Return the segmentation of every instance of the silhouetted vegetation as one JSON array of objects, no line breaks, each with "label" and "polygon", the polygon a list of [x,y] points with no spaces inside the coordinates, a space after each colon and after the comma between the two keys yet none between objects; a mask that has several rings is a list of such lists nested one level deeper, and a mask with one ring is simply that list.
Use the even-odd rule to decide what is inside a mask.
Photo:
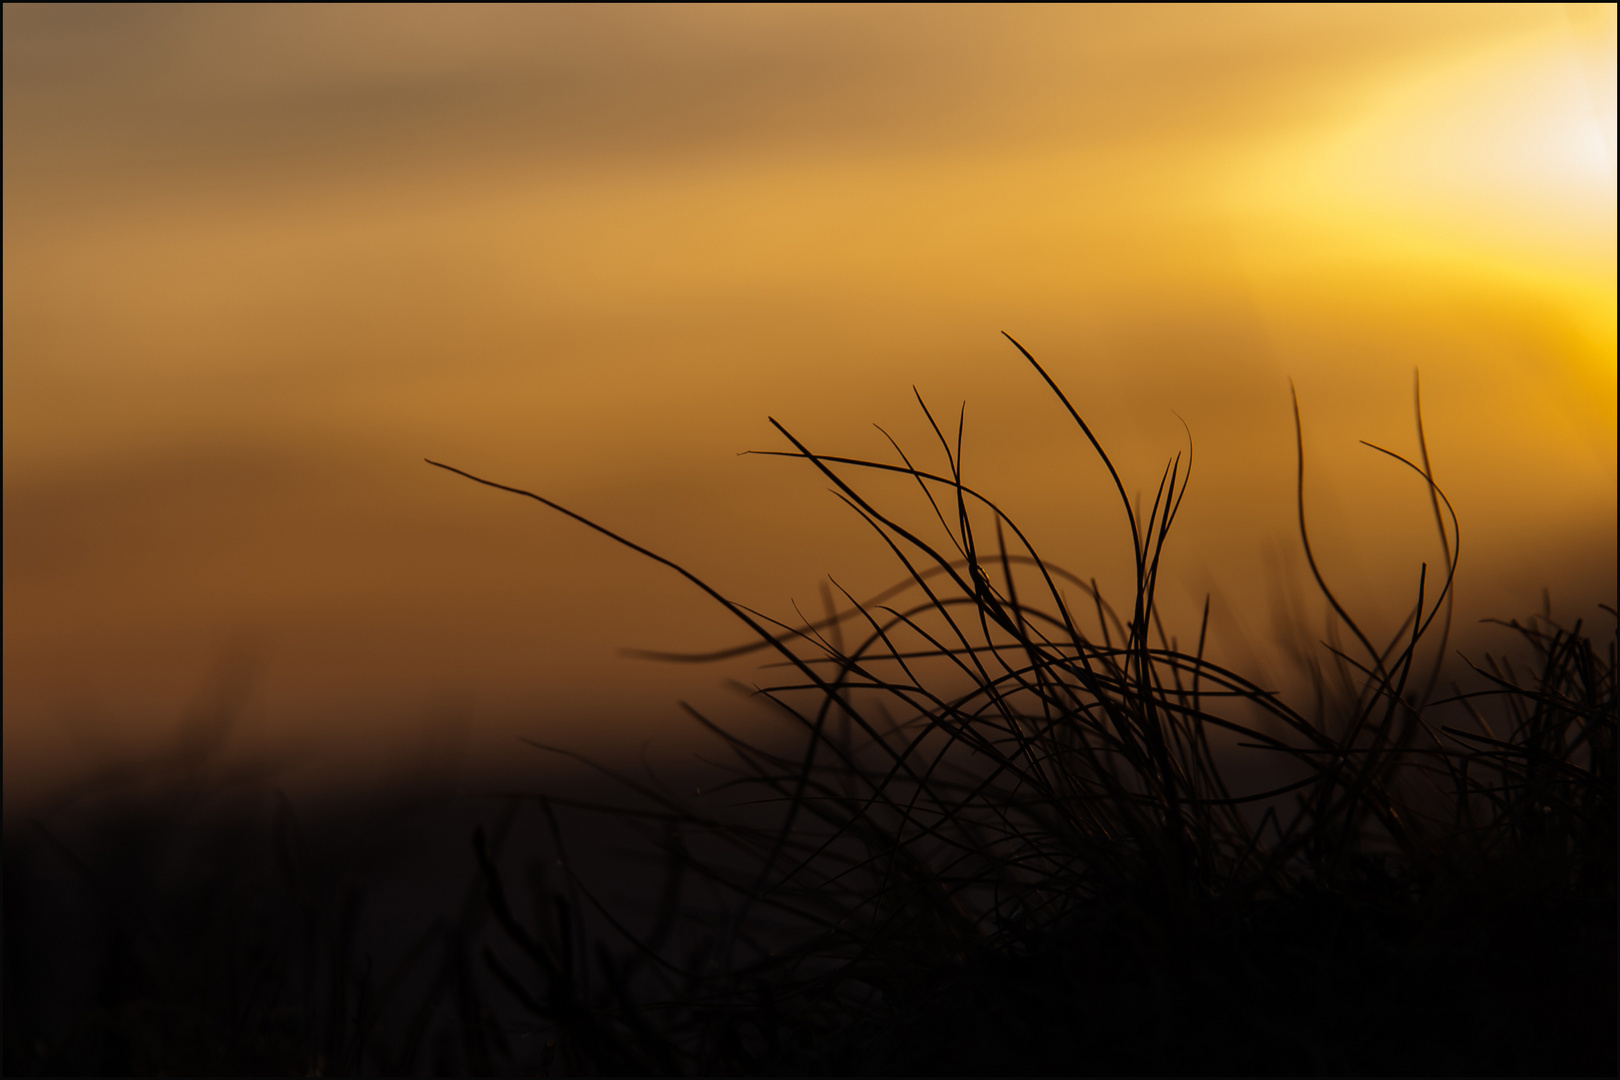
[{"label": "silhouetted vegetation", "polygon": [[[1208,609],[1190,646],[1165,631],[1156,599],[1162,556],[1190,477],[1190,453],[1168,463],[1147,510],[1135,506],[1106,451],[1058,385],[1024,353],[1112,478],[1133,544],[1136,590],[1121,607],[1047,557],[992,500],[961,481],[962,426],[949,434],[923,404],[944,464],[925,470],[896,444],[897,463],[822,454],[775,426],[895,554],[905,578],[878,598],[828,597],[825,618],[782,623],[729,599],[687,570],[538,495],[460,474],[538,501],[679,572],[732,613],[754,640],[692,662],[758,651],[780,676],[757,692],[790,733],[779,741],[745,737],[692,710],[729,756],[724,774],[695,796],[601,766],[620,798],[514,797],[474,842],[471,884],[460,908],[361,951],[366,875],[351,853],[309,854],[290,808],[204,814],[206,845],[175,856],[192,868],[180,892],[156,896],[126,883],[153,879],[169,812],[124,813],[103,831],[100,862],[39,830],[9,829],[6,857],[6,1070],[13,1073],[1038,1074],[1612,1074],[1615,1070],[1615,638],[1542,618],[1504,624],[1512,648],[1470,666],[1471,690],[1442,678],[1460,536],[1423,446],[1400,461],[1431,496],[1441,561],[1418,572],[1410,614],[1387,640],[1366,630],[1318,570],[1307,525],[1302,442],[1297,496],[1301,544],[1334,621],[1326,645],[1311,654],[1308,709],[1207,658]],[[600,897],[574,855],[592,817],[641,834],[658,861],[640,910]],[[923,528],[868,500],[853,478],[876,470],[915,482],[930,520]],[[37,929],[54,919],[79,933],[68,960]],[[1262,790],[1233,790],[1234,771],[1276,777]]]}]

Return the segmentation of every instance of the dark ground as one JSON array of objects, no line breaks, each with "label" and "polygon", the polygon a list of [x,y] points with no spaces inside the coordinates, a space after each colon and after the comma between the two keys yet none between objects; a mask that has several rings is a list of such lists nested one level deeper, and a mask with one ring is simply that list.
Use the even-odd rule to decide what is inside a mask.
[{"label": "dark ground", "polygon": [[[558,1074],[601,1071],[603,1064],[557,1057],[549,1030],[498,981],[481,951],[488,945],[506,970],[536,982],[521,952],[491,919],[470,838],[480,823],[495,837],[508,802],[441,791],[390,792],[342,805],[296,807],[253,780],[102,797],[39,818],[5,822],[5,1072],[10,1075]],[[1510,874],[1491,889],[1458,895],[1420,895],[1391,884],[1159,920],[1129,904],[1102,904],[1015,949],[973,957],[888,991],[869,1019],[831,1034],[783,1016],[779,1042],[754,1054],[755,1071],[806,1074],[973,1075],[1016,1074],[1614,1075],[1616,1065],[1614,897],[1553,895],[1521,887]],[[655,924],[662,870],[656,859],[631,860],[624,849],[653,844],[601,815],[559,810],[569,858],[581,880],[638,934]],[[498,859],[520,918],[538,924],[531,873],[544,866],[552,888],[568,896],[547,824],[532,804],[512,818]],[[586,938],[624,954],[628,946],[575,891]],[[580,796],[594,789],[577,775],[552,786]],[[622,796],[606,782],[593,785],[599,798]],[[701,928],[678,926],[673,946]]]}]

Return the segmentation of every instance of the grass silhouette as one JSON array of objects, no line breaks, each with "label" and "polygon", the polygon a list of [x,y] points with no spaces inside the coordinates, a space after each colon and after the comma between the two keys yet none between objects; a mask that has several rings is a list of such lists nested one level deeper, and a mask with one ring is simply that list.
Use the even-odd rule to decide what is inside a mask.
[{"label": "grass silhouette", "polygon": [[[1167,542],[1190,479],[1191,451],[1168,462],[1144,511],[1078,409],[1038,362],[1017,348],[1109,475],[1133,547],[1134,593],[1120,606],[1048,557],[989,497],[962,482],[962,443],[918,397],[944,464],[926,469],[896,443],[893,463],[820,453],[774,421],[789,448],[772,453],[813,467],[895,556],[902,579],[874,598],[824,589],[825,617],[782,622],[727,597],[687,569],[542,496],[435,463],[468,479],[540,502],[682,575],[738,619],[752,637],[734,650],[660,658],[692,664],[757,653],[771,677],[756,696],[784,720],[781,737],[746,736],[688,708],[728,755],[717,780],[686,798],[663,776],[594,765],[616,796],[515,795],[474,839],[464,872],[429,917],[382,916],[371,889],[388,869],[377,826],[329,814],[309,827],[282,797],[256,808],[212,799],[196,746],[159,796],[113,802],[71,843],[38,823],[6,831],[6,1073],[18,1075],[1314,1074],[1611,1075],[1615,1072],[1615,638],[1541,617],[1501,624],[1509,649],[1469,667],[1470,688],[1450,685],[1443,670],[1460,540],[1455,514],[1432,474],[1417,400],[1418,454],[1394,457],[1429,494],[1442,562],[1418,570],[1407,618],[1387,639],[1374,638],[1326,581],[1310,544],[1300,408],[1295,406],[1299,540],[1333,620],[1322,648],[1299,646],[1310,682],[1306,708],[1208,657],[1208,605],[1189,649],[1163,626],[1156,595]],[[640,907],[611,899],[589,866],[609,835],[641,837]],[[925,527],[871,500],[856,481],[876,475],[916,485]],[[420,821],[396,815],[390,835],[420,839]],[[1252,791],[1231,776],[1274,776]]]},{"label": "grass silhouette", "polygon": [[[602,990],[593,1003],[554,914],[534,929],[517,919],[485,837],[476,839],[496,921],[531,963],[521,974],[487,953],[492,973],[547,1031],[567,1072],[1157,1073],[1164,1072],[1579,1072],[1613,1059],[1615,649],[1544,620],[1510,626],[1538,657],[1533,674],[1488,659],[1485,689],[1436,698],[1460,541],[1454,512],[1431,472],[1418,404],[1419,460],[1374,447],[1408,467],[1429,493],[1444,560],[1439,574],[1421,568],[1409,616],[1389,641],[1374,641],[1330,588],[1310,547],[1301,438],[1297,490],[1300,539],[1315,581],[1349,640],[1312,667],[1316,709],[1309,715],[1205,655],[1208,608],[1191,652],[1166,635],[1155,600],[1165,544],[1190,479],[1190,453],[1167,464],[1144,517],[1091,428],[1045,369],[1013,340],[1110,473],[1132,539],[1136,588],[1125,609],[1049,560],[992,500],[961,481],[961,423],[953,441],[919,397],[946,464],[938,473],[919,467],[896,442],[899,464],[817,453],[773,419],[792,449],[775,453],[810,463],[889,548],[906,573],[898,587],[817,620],[787,625],[728,598],[685,568],[541,496],[432,462],[473,481],[533,499],[678,572],[724,607],[758,640],[740,650],[664,658],[697,661],[754,651],[771,655],[783,679],[757,691],[800,732],[788,750],[751,742],[689,709],[736,759],[727,788],[756,810],[747,822],[639,780],[603,769],[637,799],[593,808],[648,824],[668,861],[661,916],[650,934],[633,934],[593,899],[627,951],[595,955]],[[944,539],[930,539],[864,497],[849,476],[874,469],[915,480]],[[1273,758],[1296,778],[1262,791],[1230,791],[1220,759],[1238,751]],[[1558,952],[1525,928],[1568,919],[1601,937]],[[685,881],[704,880],[725,899],[686,907]],[[706,929],[685,956],[668,948],[674,925]],[[1513,996],[1558,982],[1557,1007]],[[1533,967],[1510,978],[1474,969],[1499,963]],[[1436,635],[1442,641],[1426,671],[1419,647]],[[552,799],[538,800],[562,851]],[[1435,1004],[1473,1017],[1435,1020]]]}]

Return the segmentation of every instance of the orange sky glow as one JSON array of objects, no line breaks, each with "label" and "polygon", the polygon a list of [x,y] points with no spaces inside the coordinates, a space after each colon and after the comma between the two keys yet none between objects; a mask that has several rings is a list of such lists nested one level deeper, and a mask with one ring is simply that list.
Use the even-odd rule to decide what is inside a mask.
[{"label": "orange sky glow", "polygon": [[952,421],[966,401],[965,469],[1064,565],[1117,594],[1129,579],[1128,536],[1105,473],[1001,332],[1016,336],[1062,383],[1136,488],[1151,494],[1165,461],[1193,439],[1196,467],[1163,589],[1166,616],[1192,632],[1207,592],[1222,649],[1266,666],[1280,611],[1309,602],[1299,591],[1290,379],[1299,390],[1319,555],[1373,624],[1395,628],[1437,546],[1425,490],[1358,439],[1413,454],[1412,371],[1420,368],[1429,451],[1462,523],[1457,622],[1464,647],[1495,644],[1476,620],[1538,610],[1543,586],[1570,619],[1614,602],[1616,513],[1616,158],[1615,5],[550,6],[546,5],[5,5],[4,14],[5,783],[8,803],[47,791],[78,771],[159,744],[242,663],[241,747],[305,749],[351,777],[377,777],[424,753],[504,765],[530,759],[518,735],[594,751],[685,744],[680,699],[738,709],[719,684],[754,668],[673,667],[621,655],[621,647],[709,649],[742,641],[741,628],[682,580],[562,518],[428,467],[425,456],[544,494],[684,564],[734,598],[785,620],[815,610],[827,574],[860,596],[897,579],[893,558],[805,464],[738,453],[784,446],[768,415],[822,451],[893,458],[874,422],[934,462],[912,388]]}]

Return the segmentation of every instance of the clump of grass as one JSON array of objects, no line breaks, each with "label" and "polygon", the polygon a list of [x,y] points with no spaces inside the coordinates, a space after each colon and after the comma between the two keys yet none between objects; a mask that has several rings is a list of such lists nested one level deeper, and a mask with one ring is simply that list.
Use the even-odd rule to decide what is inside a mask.
[{"label": "clump of grass", "polygon": [[[547,1032],[553,1067],[572,1072],[1336,1072],[1613,1071],[1615,646],[1545,619],[1507,624],[1537,657],[1532,671],[1489,657],[1476,669],[1485,687],[1436,698],[1460,542],[1455,516],[1429,465],[1419,406],[1416,461],[1386,449],[1429,492],[1443,559],[1418,571],[1409,616],[1387,641],[1366,632],[1319,571],[1307,526],[1302,439],[1297,491],[1301,545],[1335,621],[1308,711],[1206,656],[1208,605],[1190,650],[1165,632],[1156,598],[1167,542],[1191,476],[1191,451],[1168,462],[1144,515],[1100,441],[1047,370],[1013,341],[1109,473],[1131,538],[1135,590],[1121,608],[1048,557],[990,498],[962,481],[962,423],[951,437],[920,398],[944,465],[926,470],[896,443],[897,463],[819,453],[773,420],[792,448],[774,453],[809,463],[888,547],[905,572],[900,586],[865,602],[845,592],[826,619],[784,623],[734,601],[685,568],[544,497],[440,465],[472,480],[533,499],[680,573],[736,617],[757,640],[695,661],[760,651],[782,677],[757,691],[799,733],[788,749],[747,739],[690,709],[733,755],[731,778],[700,801],[610,771],[640,802],[596,807],[646,824],[668,860],[659,918],[649,933],[632,932],[576,878],[571,899],[538,884],[539,918],[521,921],[483,834],[476,844],[496,921],[530,965],[521,972],[486,949],[489,969]],[[937,529],[921,530],[867,499],[851,477],[877,470],[915,481]],[[1265,790],[1233,791],[1223,776],[1235,754],[1265,755],[1280,779]],[[583,957],[577,939],[585,902],[619,934],[622,947]],[[552,800],[540,799],[561,857],[567,859]],[[713,809],[724,790],[750,810]],[[707,882],[709,901],[691,900],[689,880]]]}]

